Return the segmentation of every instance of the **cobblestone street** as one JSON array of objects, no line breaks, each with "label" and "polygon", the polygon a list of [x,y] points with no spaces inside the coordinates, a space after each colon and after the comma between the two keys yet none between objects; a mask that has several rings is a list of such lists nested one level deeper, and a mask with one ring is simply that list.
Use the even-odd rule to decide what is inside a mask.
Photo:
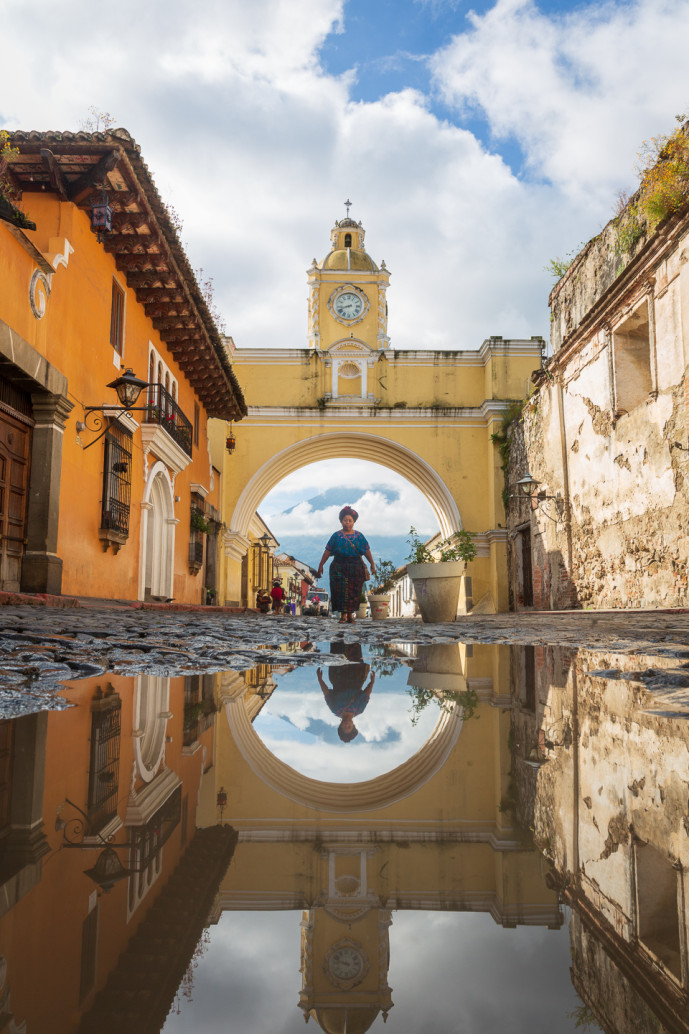
[{"label": "cobblestone street", "polygon": [[676,657],[679,662],[689,663],[689,614],[685,612],[646,611],[507,614],[469,617],[444,625],[425,625],[415,620],[362,621],[353,626],[341,626],[333,619],[280,617],[238,614],[202,609],[186,611],[148,610],[87,605],[70,608],[7,606],[0,608],[0,650],[4,656],[0,678],[0,714],[11,715],[23,710],[21,695],[32,710],[41,704],[36,698],[48,693],[45,706],[52,706],[52,697],[64,681],[108,673],[127,675],[143,674],[171,676],[249,667],[258,662],[284,662],[283,644],[291,644],[291,663],[319,664],[329,652],[313,646],[341,639],[371,644],[398,643],[503,643],[584,647],[596,650]]}]

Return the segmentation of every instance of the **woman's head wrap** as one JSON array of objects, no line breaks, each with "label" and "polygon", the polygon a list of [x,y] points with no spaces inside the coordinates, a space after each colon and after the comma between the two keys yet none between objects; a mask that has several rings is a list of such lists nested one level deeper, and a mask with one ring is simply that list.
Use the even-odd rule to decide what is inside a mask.
[{"label": "woman's head wrap", "polygon": [[352,517],[355,523],[357,521],[359,514],[351,506],[347,505],[339,512],[338,518],[341,523],[343,518],[348,515]]}]

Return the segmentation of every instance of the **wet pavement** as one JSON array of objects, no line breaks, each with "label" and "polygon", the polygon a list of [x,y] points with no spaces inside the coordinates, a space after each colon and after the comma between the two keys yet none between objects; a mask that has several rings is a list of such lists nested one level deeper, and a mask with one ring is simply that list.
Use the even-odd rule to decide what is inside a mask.
[{"label": "wet pavement", "polygon": [[[417,620],[362,620],[353,625],[341,625],[334,619],[227,613],[201,608],[191,611],[137,611],[119,608],[78,607],[70,609],[6,606],[0,608],[0,688],[40,694],[55,692],[65,680],[110,672],[126,675],[145,674],[167,676],[245,668],[258,660],[268,663],[270,650],[286,643],[308,644],[315,639],[341,639],[364,644],[395,643],[505,643],[539,645],[568,645],[639,653],[660,647],[667,656],[685,657],[689,638],[689,612],[648,611],[505,614],[462,618],[452,623],[428,626]],[[308,646],[303,661],[318,663]]]},{"label": "wet pavement", "polygon": [[[413,621],[360,622],[352,628],[327,619],[189,612],[3,607],[0,612],[0,836],[0,1027],[40,1034],[249,1034],[270,1029],[295,1034],[309,1017],[323,1032],[466,1032],[664,1034],[689,1031],[689,615],[663,612],[497,615],[429,627]],[[51,994],[36,995],[36,981],[50,982]]]}]

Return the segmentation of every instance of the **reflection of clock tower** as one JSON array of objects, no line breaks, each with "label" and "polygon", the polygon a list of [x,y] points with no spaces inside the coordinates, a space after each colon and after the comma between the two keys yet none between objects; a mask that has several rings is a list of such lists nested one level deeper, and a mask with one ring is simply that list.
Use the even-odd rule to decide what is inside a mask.
[{"label": "reflection of clock tower", "polygon": [[344,847],[332,847],[327,853],[329,885],[316,905],[303,913],[301,963],[303,984],[299,1003],[306,1020],[313,1017],[326,1034],[362,1034],[369,1029],[381,1010],[385,1020],[392,1005],[391,990],[388,984],[390,911],[381,908],[378,896],[366,889],[367,859],[375,852]]},{"label": "reflection of clock tower", "polygon": [[378,351],[388,348],[386,295],[390,274],[383,261],[379,267],[364,249],[365,232],[361,224],[348,216],[335,224],[331,232],[331,251],[320,264],[315,260],[308,271],[309,293],[308,331],[310,347],[327,353],[326,363],[332,370],[332,390],[327,396],[334,400],[371,399],[368,371],[374,365]]}]

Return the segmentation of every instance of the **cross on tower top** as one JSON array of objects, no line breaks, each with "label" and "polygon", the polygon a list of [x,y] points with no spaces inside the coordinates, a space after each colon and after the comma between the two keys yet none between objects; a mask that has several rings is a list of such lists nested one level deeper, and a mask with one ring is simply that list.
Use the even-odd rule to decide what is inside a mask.
[{"label": "cross on tower top", "polygon": [[349,210],[352,205],[352,203],[349,199],[344,202],[346,209],[346,217],[349,218]]}]

